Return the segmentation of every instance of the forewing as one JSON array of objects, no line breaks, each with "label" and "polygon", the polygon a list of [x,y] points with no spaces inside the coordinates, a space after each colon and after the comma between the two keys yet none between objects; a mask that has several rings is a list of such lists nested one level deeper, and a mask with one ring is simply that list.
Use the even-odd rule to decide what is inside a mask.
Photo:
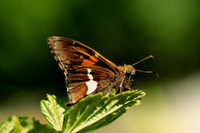
[{"label": "forewing", "polygon": [[91,48],[77,41],[71,39],[53,36],[48,39],[48,43],[52,53],[53,53],[61,68],[63,70],[65,74],[67,74],[67,70],[73,68],[73,67],[82,65],[83,66],[100,66],[106,68],[115,73],[119,73],[120,72],[116,65]]}]

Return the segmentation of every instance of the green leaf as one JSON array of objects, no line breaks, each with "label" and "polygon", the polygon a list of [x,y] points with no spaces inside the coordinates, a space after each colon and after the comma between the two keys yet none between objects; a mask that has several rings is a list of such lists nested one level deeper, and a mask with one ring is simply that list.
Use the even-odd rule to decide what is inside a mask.
[{"label": "green leaf", "polygon": [[111,94],[104,96],[100,93],[93,95],[88,96],[82,99],[75,105],[70,108],[66,113],[64,120],[63,128],[62,132],[68,133],[77,132],[89,132],[93,130],[95,130],[108,124],[112,122],[119,117],[129,109],[135,105],[139,105],[140,103],[140,98],[144,96],[146,94],[145,93],[141,91],[136,90],[134,91],[128,91],[117,94],[114,93],[114,91],[111,91]]},{"label": "green leaf", "polygon": [[0,132],[4,133],[8,133],[13,132],[13,133],[17,132],[15,133],[22,132],[22,133],[27,131],[25,130],[27,129],[23,128],[22,124],[21,126],[21,122],[26,121],[24,120],[28,119],[28,116],[11,116],[9,117],[4,121],[0,124]]},{"label": "green leaf", "polygon": [[61,100],[59,99],[54,95],[48,95],[47,93],[47,96],[48,100],[42,100],[40,104],[41,106],[41,112],[47,120],[53,127],[55,129],[58,131],[61,131],[63,126],[64,114],[64,113],[67,109],[67,108]]},{"label": "green leaf", "polygon": [[32,131],[31,129],[28,133],[57,133],[57,131],[53,129],[50,125],[42,125],[37,121],[36,121],[33,119],[31,120],[29,125],[33,126],[32,127]]},{"label": "green leaf", "polygon": [[0,124],[0,133],[28,133],[26,132],[33,133],[48,133],[46,132],[51,133],[56,133],[56,131],[52,128],[47,125],[42,125],[37,121],[36,121],[33,119],[29,120],[31,121],[26,121],[28,118],[28,116],[23,116],[19,115],[21,116],[11,116],[9,117],[4,121]]}]

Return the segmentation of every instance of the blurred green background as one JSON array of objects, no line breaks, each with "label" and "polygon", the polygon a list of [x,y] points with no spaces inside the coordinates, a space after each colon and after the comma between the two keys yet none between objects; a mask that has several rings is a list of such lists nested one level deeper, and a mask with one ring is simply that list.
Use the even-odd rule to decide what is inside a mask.
[{"label": "blurred green background", "polygon": [[200,2],[197,0],[168,0],[164,1],[156,0],[129,0],[125,1],[117,0],[103,0],[99,1],[89,0],[57,0],[59,1],[39,0],[30,1],[24,0],[12,0],[12,1],[0,0],[0,7],[0,87],[1,91],[0,96],[0,122],[11,115],[26,114],[39,120],[43,123],[47,123],[40,113],[40,108],[39,104],[40,100],[46,98],[46,93],[54,94],[66,100],[66,92],[64,76],[50,52],[47,43],[47,38],[54,35],[66,37],[74,39],[86,44],[96,50],[117,65],[132,64],[141,59],[151,54],[156,58],[153,60],[148,60],[137,65],[135,68],[145,70],[154,70],[158,72],[161,78],[158,78],[152,74],[137,73],[135,77],[135,83],[134,88],[144,90],[147,94],[142,100],[142,104],[139,106],[130,110],[115,122],[104,128],[95,131],[95,133],[105,132],[128,133],[161,133],[165,132],[178,133],[199,133],[200,129],[199,125],[200,121],[200,51]]}]

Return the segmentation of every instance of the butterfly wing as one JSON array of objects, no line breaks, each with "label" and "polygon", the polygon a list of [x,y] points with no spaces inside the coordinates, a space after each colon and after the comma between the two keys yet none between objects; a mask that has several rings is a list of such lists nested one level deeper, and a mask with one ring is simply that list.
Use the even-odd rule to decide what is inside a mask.
[{"label": "butterfly wing", "polygon": [[70,97],[71,104],[75,103],[83,97],[87,95],[92,94],[98,92],[102,92],[105,94],[109,92],[108,88],[110,83],[114,81],[115,75],[120,73],[120,72],[116,65],[110,61],[105,58],[100,54],[91,48],[77,41],[71,39],[53,36],[48,39],[48,43],[52,53],[63,71],[66,77],[67,86],[67,90]]}]

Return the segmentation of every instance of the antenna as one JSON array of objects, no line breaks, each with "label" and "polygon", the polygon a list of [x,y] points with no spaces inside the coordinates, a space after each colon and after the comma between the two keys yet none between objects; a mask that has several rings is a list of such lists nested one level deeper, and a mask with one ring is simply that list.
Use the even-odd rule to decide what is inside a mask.
[{"label": "antenna", "polygon": [[[148,56],[133,64],[132,66],[134,66],[146,60],[152,58],[150,59],[154,59],[153,55],[150,55]],[[159,77],[158,73],[154,71],[148,71],[135,69],[135,71],[145,73],[151,73],[156,74],[157,77]]]},{"label": "antenna", "polygon": [[146,57],[137,62],[132,65],[133,66],[134,66],[146,60],[151,58],[154,59],[153,55],[150,55]]},{"label": "antenna", "polygon": [[149,73],[156,74],[156,75],[159,79],[159,74],[157,72],[153,71],[148,71],[135,69],[135,71],[145,73]]}]

